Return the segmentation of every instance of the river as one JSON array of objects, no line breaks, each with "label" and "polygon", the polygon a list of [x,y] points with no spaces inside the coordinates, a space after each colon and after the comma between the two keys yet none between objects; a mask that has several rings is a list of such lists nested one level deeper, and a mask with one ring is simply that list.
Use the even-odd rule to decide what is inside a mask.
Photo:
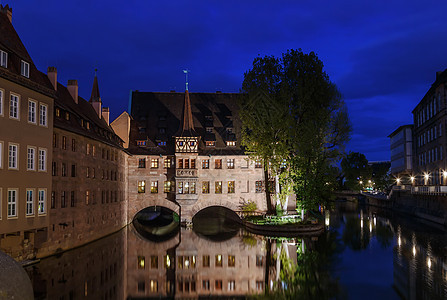
[{"label": "river", "polygon": [[39,263],[25,268],[32,281],[36,299],[99,299],[200,298],[217,297],[236,300],[248,296],[255,298],[330,299],[447,299],[447,235],[444,229],[371,207],[359,207],[354,203],[337,203],[337,207],[326,215],[326,232],[318,236],[287,238],[262,237],[232,226],[228,229],[224,221],[221,234],[209,234],[210,230],[182,229],[167,238],[145,238],[131,225],[112,235],[82,247],[43,260]]}]

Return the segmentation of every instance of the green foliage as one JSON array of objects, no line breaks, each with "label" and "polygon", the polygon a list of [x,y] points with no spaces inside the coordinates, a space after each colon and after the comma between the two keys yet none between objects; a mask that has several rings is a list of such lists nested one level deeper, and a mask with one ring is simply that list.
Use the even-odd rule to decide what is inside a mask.
[{"label": "green foliage", "polygon": [[372,171],[364,154],[356,152],[351,152],[343,158],[341,162],[341,167],[344,174],[346,180],[345,183],[346,188],[353,190],[361,190],[367,184],[368,180],[371,180],[372,175]]},{"label": "green foliage", "polygon": [[384,190],[388,188],[392,183],[392,181],[390,171],[391,163],[389,162],[383,162],[379,163],[373,163],[371,167],[372,171],[372,179],[375,183],[375,188],[378,190]]},{"label": "green foliage", "polygon": [[246,213],[251,212],[255,212],[257,209],[257,205],[255,201],[248,199],[250,200],[245,200],[245,199],[241,197],[240,204],[240,209],[244,212]]},{"label": "green foliage", "polygon": [[268,56],[255,58],[252,69],[245,73],[243,82],[240,115],[243,127],[242,136],[242,143],[253,158],[261,158],[272,177],[279,176],[282,191],[276,191],[282,203],[291,192],[298,193],[298,199],[305,209],[314,208],[323,201],[327,200],[332,190],[336,187],[333,166],[340,159],[351,130],[345,106],[337,89],[323,70],[323,64],[313,52],[306,54],[299,50],[289,50],[279,58]]}]

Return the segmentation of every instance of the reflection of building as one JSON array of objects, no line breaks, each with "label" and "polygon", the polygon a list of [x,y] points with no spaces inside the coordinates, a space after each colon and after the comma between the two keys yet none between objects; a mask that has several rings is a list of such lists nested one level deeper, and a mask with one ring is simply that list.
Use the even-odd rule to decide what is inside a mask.
[{"label": "reflection of building", "polygon": [[50,170],[52,156],[51,140],[53,129],[53,102],[54,92],[49,81],[44,74],[40,73],[37,69],[11,23],[12,11],[9,7],[0,5],[0,248],[9,255],[19,260],[33,257],[35,248],[40,246],[46,239],[47,229],[49,223],[48,208],[48,198],[51,191],[51,174]]},{"label": "reflection of building", "polygon": [[121,115],[112,125],[115,131],[121,134],[122,140],[129,140],[129,151],[132,155],[129,159],[129,220],[140,210],[151,205],[162,205],[177,211],[180,204],[182,221],[190,222],[195,213],[204,208],[215,205],[224,206],[233,210],[240,210],[241,202],[254,201],[261,212],[266,210],[264,187],[264,174],[262,165],[249,159],[241,146],[241,124],[237,114],[238,110],[237,101],[238,94],[212,93],[146,93],[134,91],[132,95],[132,108],[131,117],[126,114]]},{"label": "reflection of building", "polygon": [[161,243],[152,243],[140,238],[136,233],[129,233],[128,247],[129,251],[127,261],[128,270],[127,274],[128,282],[127,292],[129,297],[135,298],[142,297],[162,297],[190,298],[205,297],[210,295],[221,296],[239,296],[258,293],[264,290],[266,255],[262,240],[255,237],[238,235],[226,241],[218,242],[206,240],[197,236],[192,230],[181,230],[181,244],[177,238]]}]

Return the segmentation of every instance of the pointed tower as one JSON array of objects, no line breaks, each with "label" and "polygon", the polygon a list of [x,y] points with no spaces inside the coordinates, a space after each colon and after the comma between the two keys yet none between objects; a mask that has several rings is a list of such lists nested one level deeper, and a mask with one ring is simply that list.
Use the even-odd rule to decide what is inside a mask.
[{"label": "pointed tower", "polygon": [[102,112],[102,103],[99,91],[97,76],[97,69],[95,69],[95,74],[94,79],[91,96],[89,101],[95,110],[98,115],[98,116],[101,120]]},{"label": "pointed tower", "polygon": [[196,132],[194,128],[191,105],[188,88],[188,83],[187,78],[188,70],[183,70],[186,75],[186,86],[184,102],[183,109],[182,121],[179,129],[175,137],[175,149],[177,153],[198,153],[198,146],[199,136]]}]

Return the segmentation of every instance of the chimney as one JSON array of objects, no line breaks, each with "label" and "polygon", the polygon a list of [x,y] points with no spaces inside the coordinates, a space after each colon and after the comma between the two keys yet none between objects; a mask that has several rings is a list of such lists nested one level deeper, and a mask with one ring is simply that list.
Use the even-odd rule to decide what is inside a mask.
[{"label": "chimney", "polygon": [[48,67],[47,70],[47,76],[52,84],[54,88],[55,91],[57,91],[57,71],[56,67]]},{"label": "chimney", "polygon": [[6,6],[4,6],[0,4],[0,12],[5,14],[8,18],[11,23],[12,23],[12,9],[7,3]]},{"label": "chimney", "polygon": [[102,110],[102,117],[106,122],[108,126],[109,124],[109,108],[107,107],[103,107]]},{"label": "chimney", "polygon": [[443,72],[444,71],[437,71],[436,74],[436,81],[438,79]]},{"label": "chimney", "polygon": [[68,80],[67,87],[67,88],[75,103],[78,104],[78,85],[77,80]]}]

